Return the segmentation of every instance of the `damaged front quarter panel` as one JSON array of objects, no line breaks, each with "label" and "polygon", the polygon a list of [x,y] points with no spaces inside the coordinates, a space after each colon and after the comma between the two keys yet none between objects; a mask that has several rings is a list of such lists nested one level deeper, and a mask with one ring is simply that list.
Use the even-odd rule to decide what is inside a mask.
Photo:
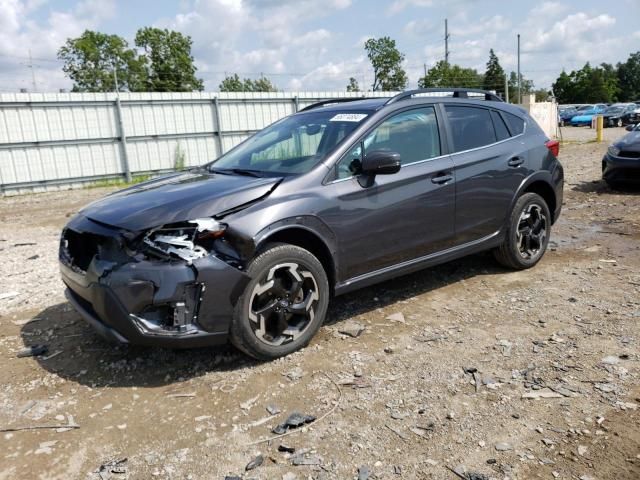
[{"label": "damaged front quarter panel", "polygon": [[[119,333],[110,337],[125,337],[130,343],[156,345],[161,336],[167,346],[193,346],[217,343],[212,337],[219,336],[221,340],[226,337],[236,301],[249,279],[241,269],[216,255],[214,246],[224,231],[224,225],[211,218],[200,219],[160,228],[138,235],[105,226],[79,215],[69,223],[63,234],[60,252],[62,276],[70,291],[70,301],[91,324],[98,321]],[[105,248],[111,244],[121,246]]]}]

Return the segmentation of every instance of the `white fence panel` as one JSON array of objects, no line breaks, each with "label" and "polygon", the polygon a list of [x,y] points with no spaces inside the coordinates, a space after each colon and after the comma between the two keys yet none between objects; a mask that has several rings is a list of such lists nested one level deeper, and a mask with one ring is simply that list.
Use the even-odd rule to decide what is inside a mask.
[{"label": "white fence panel", "polygon": [[[133,174],[160,173],[183,165],[189,167],[201,165],[215,159],[244,140],[256,131],[315,102],[331,98],[362,97],[364,93],[330,92],[214,93],[120,93],[120,108],[117,108],[116,93],[22,94],[0,94],[0,190],[3,195],[73,187],[107,178],[125,178]],[[396,92],[366,92],[367,97],[391,97]]]}]

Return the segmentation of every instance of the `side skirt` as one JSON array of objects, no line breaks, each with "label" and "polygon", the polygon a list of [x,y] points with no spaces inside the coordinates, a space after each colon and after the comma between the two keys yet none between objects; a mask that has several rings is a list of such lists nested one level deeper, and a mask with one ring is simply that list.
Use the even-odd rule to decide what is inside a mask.
[{"label": "side skirt", "polygon": [[340,295],[371,285],[414,272],[472,254],[491,249],[500,245],[503,239],[503,232],[500,230],[489,235],[473,241],[454,247],[393,265],[348,279],[346,281],[337,283],[335,287],[335,295]]}]

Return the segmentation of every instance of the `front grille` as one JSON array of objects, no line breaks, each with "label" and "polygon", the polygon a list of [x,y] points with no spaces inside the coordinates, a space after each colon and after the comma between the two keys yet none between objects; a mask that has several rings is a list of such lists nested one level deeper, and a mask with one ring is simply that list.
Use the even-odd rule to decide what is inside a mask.
[{"label": "front grille", "polygon": [[101,237],[97,235],[89,233],[79,233],[70,229],[65,229],[62,235],[60,250],[60,257],[64,262],[85,272],[90,264],[93,258],[98,252]]},{"label": "front grille", "polygon": [[619,157],[628,158],[640,158],[640,151],[627,151],[621,150],[618,155]]}]

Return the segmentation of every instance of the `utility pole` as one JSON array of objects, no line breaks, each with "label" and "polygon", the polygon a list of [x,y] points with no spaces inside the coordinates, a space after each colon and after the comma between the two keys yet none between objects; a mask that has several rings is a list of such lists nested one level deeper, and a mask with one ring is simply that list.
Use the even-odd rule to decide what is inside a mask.
[{"label": "utility pole", "polygon": [[[114,74],[115,88],[116,93],[119,93],[119,89],[117,73],[117,68],[115,64],[114,65],[114,71],[113,69]],[[117,95],[117,98],[119,98],[119,95]]]},{"label": "utility pole", "polygon": [[424,70],[424,75],[426,78],[427,74],[427,70],[426,63],[423,64]]},{"label": "utility pole", "polygon": [[521,87],[521,81],[520,58],[520,34],[517,34],[517,98],[518,104],[522,104]]},{"label": "utility pole", "polygon": [[445,62],[448,66],[449,62],[449,54],[450,54],[448,46],[448,41],[450,37],[449,33],[448,32],[448,19],[444,19],[445,27],[445,34],[444,38],[445,44]]},{"label": "utility pole", "polygon": [[509,75],[505,74],[505,102],[509,103],[509,89],[508,76]]},{"label": "utility pole", "polygon": [[34,67],[32,59],[31,49],[28,50],[29,58],[29,65],[28,65],[31,70],[32,78],[32,91],[36,93],[37,88]]},{"label": "utility pole", "polygon": [[126,137],[124,126],[122,110],[119,94],[119,89],[117,73],[117,64],[114,62],[113,69],[115,85],[116,99],[115,105],[116,107],[116,115],[118,127],[120,135],[120,142],[122,163],[126,182],[128,183],[132,182],[132,178],[128,156]]}]

